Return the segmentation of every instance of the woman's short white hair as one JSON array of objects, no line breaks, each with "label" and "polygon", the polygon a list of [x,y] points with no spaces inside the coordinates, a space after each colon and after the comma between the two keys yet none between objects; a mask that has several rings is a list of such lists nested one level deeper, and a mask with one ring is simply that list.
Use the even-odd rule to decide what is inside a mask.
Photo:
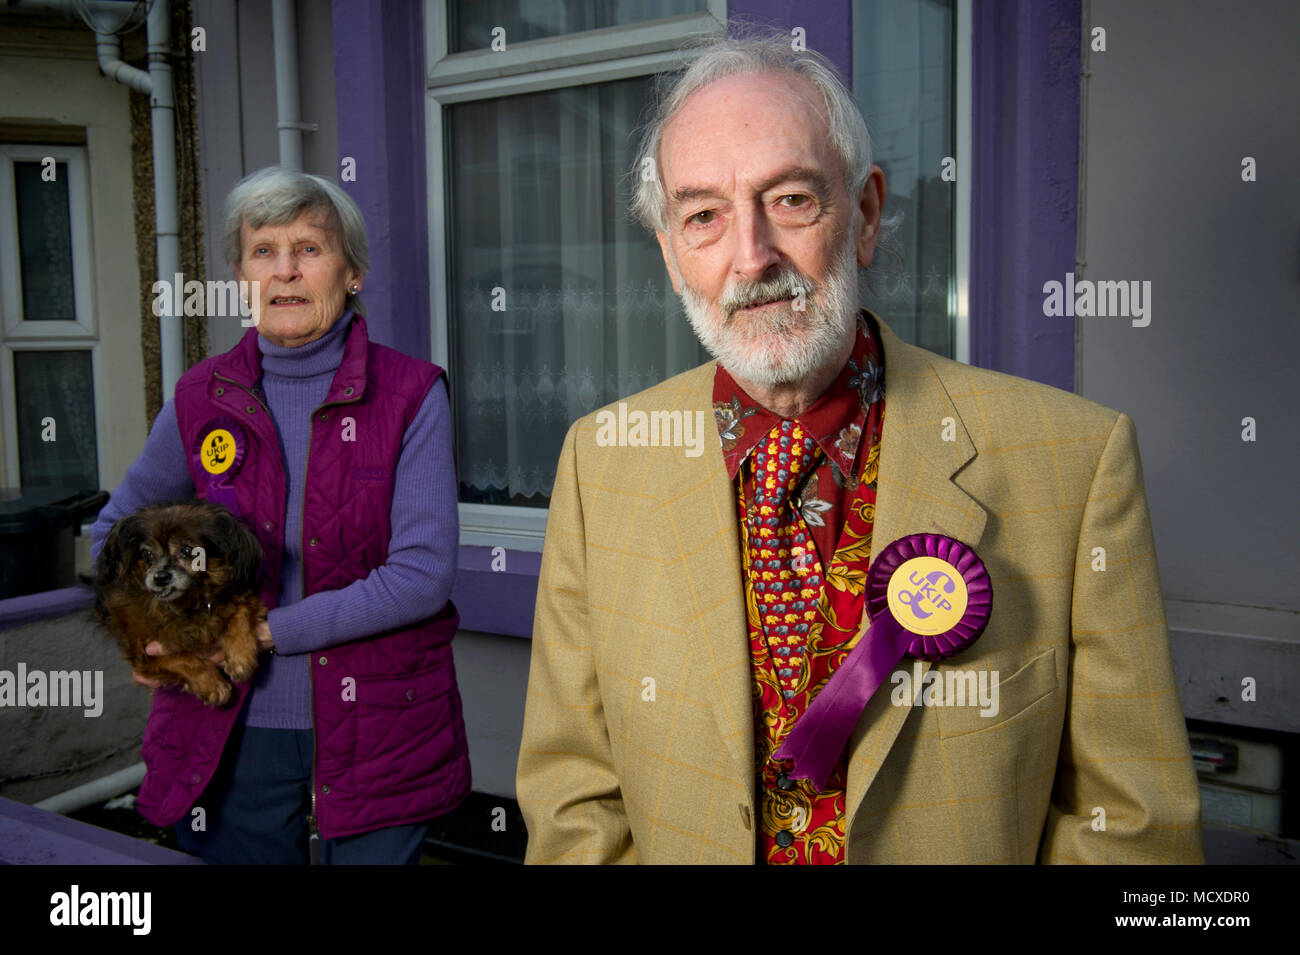
[{"label": "woman's short white hair", "polygon": [[[811,50],[795,51],[788,33],[742,26],[739,34],[725,37],[709,36],[696,41],[699,52],[683,70],[659,76],[633,167],[632,211],[649,230],[668,232],[667,202],[658,155],[664,128],[691,95],[723,77],[754,73],[784,73],[799,76],[811,83],[823,98],[830,141],[842,164],[845,184],[851,197],[858,197],[871,171],[873,150],[867,126],[850,91],[843,84],[834,66],[823,55]],[[902,217],[901,212],[881,220],[879,240],[884,240],[897,229]]]},{"label": "woman's short white hair", "polygon": [[[369,272],[368,241],[363,216],[355,201],[335,183],[325,178],[278,166],[270,166],[249,174],[233,187],[226,199],[223,250],[229,265],[237,265],[242,258],[241,235],[244,221],[255,230],[267,225],[281,225],[294,221],[306,210],[319,211],[339,239],[341,250],[350,268],[362,276]],[[359,297],[348,292],[345,307],[362,311]]]}]

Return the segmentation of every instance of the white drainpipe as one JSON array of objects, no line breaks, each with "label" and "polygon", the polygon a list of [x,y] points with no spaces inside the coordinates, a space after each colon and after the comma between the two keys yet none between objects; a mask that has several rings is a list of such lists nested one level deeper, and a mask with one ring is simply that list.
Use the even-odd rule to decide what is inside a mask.
[{"label": "white drainpipe", "polygon": [[[5,12],[59,14],[72,20],[87,11],[95,25],[97,56],[100,68],[106,77],[151,96],[157,279],[171,283],[180,271],[179,238],[176,187],[176,158],[174,138],[174,104],[171,67],[167,57],[170,41],[170,13],[168,0],[153,0],[146,22],[149,66],[147,73],[122,62],[120,38],[108,31],[122,23],[123,16],[130,8],[126,4],[80,0],[9,0],[3,7]],[[170,400],[183,369],[183,338],[180,317],[163,316],[159,322],[163,400]]]},{"label": "white drainpipe", "polygon": [[58,794],[36,803],[34,807],[61,814],[69,814],[91,806],[103,803],[138,787],[145,776],[146,768],[144,763],[138,763],[129,767]]},{"label": "white drainpipe", "polygon": [[272,0],[272,19],[277,111],[277,124],[280,166],[301,171],[303,167],[302,131],[316,129],[315,124],[303,124],[299,117],[300,106],[296,27],[296,12],[294,0]]}]

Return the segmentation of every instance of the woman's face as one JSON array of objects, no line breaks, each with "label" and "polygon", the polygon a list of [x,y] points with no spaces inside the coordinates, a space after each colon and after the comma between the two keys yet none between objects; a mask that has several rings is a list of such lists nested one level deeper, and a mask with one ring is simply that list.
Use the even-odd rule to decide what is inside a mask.
[{"label": "woman's face", "polygon": [[241,228],[241,262],[234,268],[237,280],[258,283],[250,294],[254,322],[260,334],[282,347],[299,347],[323,336],[342,314],[350,285],[359,292],[363,277],[352,270],[346,260],[337,234],[324,211],[307,209],[292,222],[252,229],[245,220]]}]

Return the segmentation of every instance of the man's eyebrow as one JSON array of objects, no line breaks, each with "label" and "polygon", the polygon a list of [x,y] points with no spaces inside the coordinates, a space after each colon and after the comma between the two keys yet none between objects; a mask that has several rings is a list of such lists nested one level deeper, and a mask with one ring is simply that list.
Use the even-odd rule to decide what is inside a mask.
[{"label": "man's eyebrow", "polygon": [[797,181],[806,183],[812,186],[814,190],[823,195],[830,193],[830,181],[820,168],[804,166],[796,166],[784,170],[765,180],[759,184],[758,192],[764,192],[784,182]]},{"label": "man's eyebrow", "polygon": [[[815,191],[824,196],[830,192],[830,182],[824,172],[816,167],[796,166],[782,170],[758,184],[758,192],[762,193],[784,182],[798,181],[809,184]],[[684,187],[674,190],[671,197],[675,205],[696,199],[705,198],[722,198],[722,194],[714,187],[700,186],[702,187]]]}]

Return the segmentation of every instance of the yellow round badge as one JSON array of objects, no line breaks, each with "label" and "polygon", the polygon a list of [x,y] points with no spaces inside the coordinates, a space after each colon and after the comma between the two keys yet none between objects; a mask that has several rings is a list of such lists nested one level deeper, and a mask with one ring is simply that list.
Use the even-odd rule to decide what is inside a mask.
[{"label": "yellow round badge", "polygon": [[201,462],[205,470],[212,474],[220,474],[229,469],[236,459],[238,449],[234,436],[227,430],[217,427],[205,437],[201,446]]},{"label": "yellow round badge", "polygon": [[890,611],[899,624],[914,633],[927,636],[945,633],[957,625],[964,616],[968,601],[968,590],[962,575],[957,569],[942,559],[931,556],[918,556],[906,561],[894,571],[890,578],[887,590],[887,600]]}]

